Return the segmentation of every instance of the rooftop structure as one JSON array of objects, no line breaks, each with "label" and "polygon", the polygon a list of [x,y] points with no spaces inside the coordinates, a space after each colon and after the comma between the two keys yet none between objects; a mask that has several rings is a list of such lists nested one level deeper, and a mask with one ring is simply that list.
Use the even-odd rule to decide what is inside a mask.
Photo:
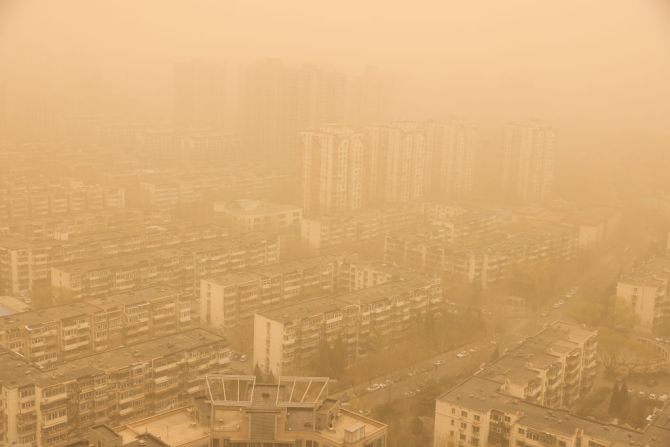
[{"label": "rooftop structure", "polygon": [[210,375],[206,378],[209,392],[205,400],[200,402],[198,408],[202,420],[208,420],[212,442],[218,441],[223,445],[229,442],[242,447],[247,447],[259,442],[284,444],[293,442],[298,439],[323,445],[359,447],[373,445],[385,445],[386,435],[386,425],[340,408],[339,401],[328,398],[328,378],[312,377],[280,377],[277,384],[258,384],[253,376]]}]

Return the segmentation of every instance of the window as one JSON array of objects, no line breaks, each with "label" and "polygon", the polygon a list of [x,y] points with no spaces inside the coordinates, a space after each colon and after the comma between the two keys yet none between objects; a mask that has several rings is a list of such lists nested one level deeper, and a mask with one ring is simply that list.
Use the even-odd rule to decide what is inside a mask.
[{"label": "window", "polygon": [[525,434],[525,430],[522,428],[518,428],[518,433],[522,435],[524,435]]},{"label": "window", "polygon": [[467,417],[468,415],[467,411],[461,411],[461,416],[463,417]]},{"label": "window", "polygon": [[478,415],[474,415],[474,420],[476,421],[480,421],[480,416]]},{"label": "window", "polygon": [[459,439],[465,441],[466,439],[466,435],[464,434],[460,434]]},{"label": "window", "polygon": [[466,429],[467,427],[467,423],[463,422],[461,422],[460,426],[462,429]]}]

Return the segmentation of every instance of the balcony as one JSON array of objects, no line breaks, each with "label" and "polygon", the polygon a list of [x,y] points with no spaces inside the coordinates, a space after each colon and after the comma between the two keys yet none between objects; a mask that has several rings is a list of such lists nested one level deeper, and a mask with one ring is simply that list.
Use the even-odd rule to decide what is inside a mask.
[{"label": "balcony", "polygon": [[129,403],[127,402],[132,402],[137,400],[144,399],[144,393],[139,393],[132,396],[124,397],[123,399],[119,399],[119,404],[121,405]]},{"label": "balcony", "polygon": [[43,429],[56,426],[58,425],[67,423],[68,420],[67,415],[49,420],[45,420],[47,419],[45,418],[42,419],[42,427]]},{"label": "balcony", "polygon": [[67,394],[66,392],[62,392],[48,397],[43,397],[41,401],[42,404],[51,404],[67,398]]}]

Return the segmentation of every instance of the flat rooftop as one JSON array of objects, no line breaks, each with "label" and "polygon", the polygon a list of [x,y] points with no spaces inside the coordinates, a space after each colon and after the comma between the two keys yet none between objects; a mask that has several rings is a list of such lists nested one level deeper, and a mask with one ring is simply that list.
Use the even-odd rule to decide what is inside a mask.
[{"label": "flat rooftop", "polygon": [[255,200],[247,200],[243,199],[214,205],[223,206],[223,211],[234,215],[243,216],[260,216],[277,213],[301,211],[301,207],[295,205],[281,204]]},{"label": "flat rooftop", "polygon": [[519,423],[523,424],[542,432],[548,432],[572,436],[579,430],[598,439],[622,443],[612,445],[636,445],[648,447],[666,447],[670,445],[670,430],[666,427],[670,413],[670,407],[666,405],[662,414],[657,417],[651,425],[642,431],[638,431],[579,417],[566,410],[551,409],[527,402],[504,394],[499,391],[500,383],[486,378],[475,375],[439,397],[438,400],[469,408],[479,412],[487,412],[491,410],[496,410],[511,414],[516,414],[520,415]]},{"label": "flat rooftop", "polygon": [[318,315],[339,310],[351,305],[349,302],[336,298],[330,297],[319,297],[321,298],[310,299],[302,302],[268,310],[261,310],[258,314],[271,320],[284,323],[288,323]]},{"label": "flat rooftop", "polygon": [[[70,318],[99,313],[117,305],[130,305],[145,302],[150,302],[154,300],[181,294],[180,290],[163,285],[144,288],[100,298],[93,298],[80,301],[76,301],[46,308],[4,315],[0,315],[0,331],[19,327],[36,328],[43,325]],[[0,299],[0,308],[3,303]]]},{"label": "flat rooftop", "polygon": [[114,430],[122,437],[124,445],[132,442],[142,435],[147,434],[152,435],[168,445],[176,447],[180,446],[203,439],[209,439],[209,429],[197,423],[192,414],[188,408],[181,408],[129,423]]},{"label": "flat rooftop", "polygon": [[193,349],[216,345],[223,342],[223,338],[203,329],[197,328],[140,343],[118,348],[80,358],[58,366],[53,369],[43,370],[27,363],[16,354],[7,352],[0,354],[0,360],[3,366],[0,370],[0,382],[9,387],[36,384],[44,387],[61,383],[81,377],[94,376],[126,367],[132,364],[177,354]]}]

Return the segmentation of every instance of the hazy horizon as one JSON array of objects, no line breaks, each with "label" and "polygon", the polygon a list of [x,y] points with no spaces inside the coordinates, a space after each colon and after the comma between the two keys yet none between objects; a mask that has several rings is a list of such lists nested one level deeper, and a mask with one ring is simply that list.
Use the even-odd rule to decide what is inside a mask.
[{"label": "hazy horizon", "polygon": [[667,118],[670,114],[670,11],[667,3],[659,0],[571,0],[550,4],[528,0],[430,1],[411,2],[338,2],[335,6],[296,0],[284,2],[201,1],[185,2],[170,1],[118,2],[64,0],[54,3],[5,0],[0,7],[0,56],[5,76],[24,81],[47,79],[59,86],[93,79],[125,101],[133,101],[157,116],[169,101],[173,64],[192,59],[225,64],[231,80],[248,64],[262,58],[279,58],[290,64],[315,64],[354,75],[373,65],[394,78],[398,97],[397,119],[440,119],[452,115],[463,116],[481,125],[485,133],[497,138],[501,122],[539,119],[559,127],[564,150],[659,150],[670,145]]}]

